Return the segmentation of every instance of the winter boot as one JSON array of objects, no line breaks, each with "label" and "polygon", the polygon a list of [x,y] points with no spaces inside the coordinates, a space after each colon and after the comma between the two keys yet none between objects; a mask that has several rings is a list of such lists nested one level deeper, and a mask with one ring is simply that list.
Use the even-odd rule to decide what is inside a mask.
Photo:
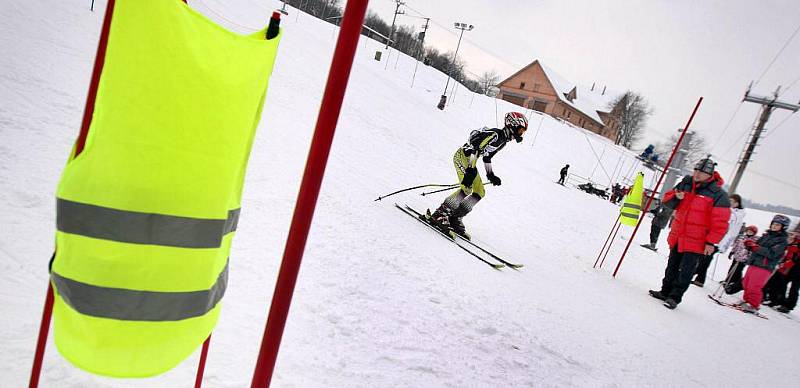
[{"label": "winter boot", "polygon": [[475,204],[482,198],[475,194],[471,194],[461,201],[456,209],[451,212],[448,219],[451,230],[465,239],[470,240],[470,236],[466,231],[465,227],[461,219],[470,212]]},{"label": "winter boot", "polygon": [[667,299],[665,295],[663,295],[660,291],[650,290],[649,291],[649,295],[652,297],[663,301]]},{"label": "winter boot", "polygon": [[777,309],[777,311],[782,313],[787,314],[792,310],[784,306],[779,306]]},{"label": "winter boot", "polygon": [[759,309],[755,307],[748,303],[745,303],[740,306],[740,308],[741,310],[746,313],[757,314]]},{"label": "winter boot", "polygon": [[696,280],[690,281],[692,282],[690,283],[694,285],[702,288],[704,285],[704,283]]},{"label": "winter boot", "polygon": [[449,216],[448,220],[449,226],[452,231],[465,239],[470,240],[470,235],[466,231],[465,227],[462,221],[463,215],[459,217],[458,208]]},{"label": "winter boot", "polygon": [[668,308],[672,310],[673,310],[677,307],[678,303],[674,300],[670,298],[669,298],[664,301],[663,305]]}]

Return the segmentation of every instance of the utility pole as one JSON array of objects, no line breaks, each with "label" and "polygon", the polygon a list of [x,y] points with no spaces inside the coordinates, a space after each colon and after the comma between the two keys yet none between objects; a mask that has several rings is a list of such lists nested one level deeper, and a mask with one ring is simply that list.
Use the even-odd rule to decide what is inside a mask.
[{"label": "utility pole", "polygon": [[790,110],[795,113],[800,107],[800,102],[794,104],[778,101],[780,86],[777,88],[772,97],[768,97],[758,96],[750,94],[752,82],[746,92],[743,101],[758,103],[762,105],[761,115],[750,139],[744,150],[741,158],[738,162],[738,167],[731,184],[729,192],[735,193],[739,183],[747,166],[751,159],[758,141],[774,109],[778,108]]},{"label": "utility pole", "polygon": [[396,18],[398,14],[404,14],[404,11],[400,11],[399,9],[402,5],[406,4],[400,0],[395,0],[396,2],[396,10],[395,10],[393,18],[389,36],[387,40],[385,49],[388,49],[393,36],[395,27]]},{"label": "utility pole", "polygon": [[417,59],[412,77],[412,81],[411,86],[413,89],[416,74],[419,62],[424,54],[424,42],[429,23],[430,18],[425,17],[425,25],[422,27],[423,31],[419,33],[418,37],[419,43],[417,54]]},{"label": "utility pole", "polygon": [[457,57],[457,55],[463,35],[464,31],[471,31],[474,27],[473,25],[464,23],[459,23],[454,23],[455,28],[461,30],[458,41],[456,50],[454,54],[453,60],[449,67],[447,80],[444,91],[437,106],[439,110],[443,110],[446,104],[447,96],[447,90],[451,76],[452,70],[455,64]]}]

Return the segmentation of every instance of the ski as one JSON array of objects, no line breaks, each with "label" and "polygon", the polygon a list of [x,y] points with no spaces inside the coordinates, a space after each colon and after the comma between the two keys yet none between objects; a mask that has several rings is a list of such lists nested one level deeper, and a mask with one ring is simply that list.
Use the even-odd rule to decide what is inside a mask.
[{"label": "ski", "polygon": [[446,234],[437,228],[425,221],[420,218],[419,215],[412,211],[406,209],[395,203],[395,207],[411,217],[435,231],[442,236],[463,250],[479,260],[484,263],[497,270],[499,270],[505,266],[502,264],[498,264],[492,263],[488,261],[479,255],[471,251],[465,247],[459,244],[453,237]]},{"label": "ski", "polygon": [[[524,266],[523,264],[513,263],[503,259],[490,251],[479,245],[467,239],[460,235],[453,233],[457,239],[461,240],[490,256],[495,260],[511,268],[516,269],[522,268]],[[405,208],[410,211],[417,215],[418,217],[422,217],[421,213],[407,205],[405,205]]]},{"label": "ski", "polygon": [[769,318],[762,314],[758,312],[751,312],[743,310],[740,305],[723,302],[722,300],[711,295],[707,295],[711,300],[722,306],[725,306],[736,310],[744,313],[753,315],[762,319],[768,320]]},{"label": "ski", "polygon": [[456,233],[456,237],[461,240],[476,248],[490,256],[494,259],[504,264],[509,267],[514,269],[518,269],[524,267],[524,264],[515,263],[509,262],[503,259],[495,254],[491,252],[479,245],[457,234]]}]

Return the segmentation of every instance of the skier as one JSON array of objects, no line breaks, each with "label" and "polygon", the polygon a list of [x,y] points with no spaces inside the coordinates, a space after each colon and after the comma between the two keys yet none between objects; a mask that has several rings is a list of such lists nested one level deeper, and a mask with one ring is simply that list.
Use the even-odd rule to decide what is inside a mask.
[{"label": "skier", "polygon": [[744,312],[754,313],[758,311],[763,298],[763,289],[783,255],[784,251],[788,245],[786,229],[790,226],[790,218],[779,214],[774,216],[769,228],[757,241],[745,243],[746,247],[751,253],[747,263],[749,266],[742,282],[744,289],[744,301],[739,304]]},{"label": "skier", "polygon": [[[729,197],[731,204],[731,216],[729,220],[727,232],[721,241],[718,248],[718,252],[724,252],[728,250],[737,236],[739,235],[744,225],[745,212],[741,204],[741,197],[737,194],[733,194]],[[692,282],[693,285],[703,287],[706,279],[708,268],[713,260],[714,254],[701,258],[695,273],[695,278]]]},{"label": "skier", "polygon": [[656,246],[661,230],[667,227],[672,217],[673,210],[663,205],[661,205],[650,211],[654,216],[651,223],[650,238],[650,244],[642,244],[641,246],[655,251],[657,250]]},{"label": "skier", "polygon": [[472,131],[467,142],[456,151],[453,159],[455,168],[461,185],[458,190],[446,198],[440,206],[431,214],[429,210],[424,217],[427,221],[442,229],[449,229],[466,239],[470,238],[465,229],[462,219],[485,195],[483,183],[476,169],[478,157],[482,156],[487,178],[492,185],[499,186],[502,180],[493,173],[491,161],[493,156],[500,150],[512,139],[521,142],[528,126],[528,122],[524,115],[518,112],[510,112],[505,115],[504,128],[484,128]]},{"label": "skier", "polygon": [[687,175],[671,190],[664,195],[663,205],[675,209],[674,219],[668,238],[670,253],[660,291],[650,290],[650,296],[664,301],[664,306],[670,309],[676,308],[688,288],[699,259],[704,255],[710,255],[726,233],[731,210],[727,193],[722,188],[723,180],[715,169],[716,163],[709,158],[703,158],[696,164],[692,175]]},{"label": "skier", "polygon": [[[800,235],[794,232],[790,237],[790,242],[785,252],[784,258],[776,273],[773,276],[768,283],[767,289],[771,300],[765,304],[771,307],[776,307],[779,312],[786,313],[790,312],[796,306],[800,289]],[[788,298],[786,295],[786,286],[791,283]]]},{"label": "skier", "polygon": [[749,257],[749,251],[745,248],[749,241],[755,242],[758,229],[755,225],[750,225],[745,228],[745,232],[739,236],[733,244],[728,257],[732,260],[727,277],[727,283],[723,285],[725,291],[729,296],[742,290],[742,285],[741,283],[743,270]]},{"label": "skier", "polygon": [[560,177],[558,181],[558,183],[562,185],[563,187],[565,179],[568,173],[568,170],[570,166],[571,165],[567,164],[560,170]]}]

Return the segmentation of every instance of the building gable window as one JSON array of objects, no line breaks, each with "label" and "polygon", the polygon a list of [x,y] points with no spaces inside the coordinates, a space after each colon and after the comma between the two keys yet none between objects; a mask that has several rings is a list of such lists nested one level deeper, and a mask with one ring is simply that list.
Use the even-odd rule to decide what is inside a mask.
[{"label": "building gable window", "polygon": [[541,85],[537,83],[535,83],[533,87],[533,91],[539,91]]},{"label": "building gable window", "polygon": [[520,82],[520,89],[524,89],[525,85],[525,82]]}]

